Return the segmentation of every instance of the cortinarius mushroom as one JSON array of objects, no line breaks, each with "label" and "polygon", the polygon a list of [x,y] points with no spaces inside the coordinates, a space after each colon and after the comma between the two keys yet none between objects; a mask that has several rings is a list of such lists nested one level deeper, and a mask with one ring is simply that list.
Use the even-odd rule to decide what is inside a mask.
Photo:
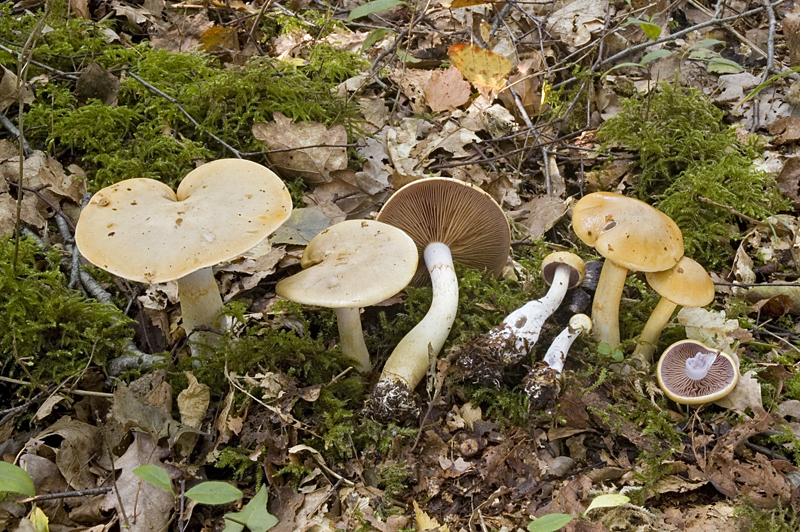
[{"label": "cortinarius mushroom", "polygon": [[359,311],[360,307],[373,305],[391,297],[406,287],[417,270],[418,254],[414,241],[400,229],[381,222],[370,220],[349,220],[334,225],[318,234],[309,242],[301,258],[302,271],[277,283],[276,294],[301,304],[314,305],[336,309],[336,313],[342,351],[347,356],[355,360],[360,371],[368,371],[371,367],[369,355],[364,340]]},{"label": "cortinarius mushroom", "polygon": [[524,382],[525,390],[529,398],[529,409],[534,410],[541,410],[551,406],[560,393],[561,387],[560,378],[568,351],[574,342],[580,335],[590,332],[592,327],[591,319],[586,314],[576,314],[570,319],[568,327],[561,332],[553,341],[549,347],[542,361],[533,366]]},{"label": "cortinarius mushroom", "polygon": [[730,393],[736,385],[739,375],[737,366],[729,354],[708,347],[694,340],[683,340],[673,344],[664,351],[658,364],[656,373],[659,385],[668,397],[678,403],[691,405],[713,402]]},{"label": "cortinarius mushroom", "polygon": [[[442,348],[454,321],[458,306],[458,284],[453,265],[453,258],[470,267],[489,270],[498,276],[506,262],[510,245],[510,230],[503,211],[490,196],[478,188],[458,180],[446,178],[428,178],[413,182],[399,189],[387,202],[378,216],[378,220],[398,227],[411,236],[424,260],[432,282],[433,292],[431,307],[426,315],[397,345],[386,364],[369,402],[369,410],[376,419],[387,420],[415,411],[414,389],[428,371],[429,355],[435,357]],[[422,284],[426,278],[421,265],[411,284]]]},{"label": "cortinarius mushroom", "polygon": [[683,242],[681,233],[674,221],[661,212],[640,200],[609,192],[595,192],[585,196],[577,202],[574,208],[572,222],[575,233],[584,242],[594,247],[606,259],[594,297],[592,312],[593,329],[596,340],[615,348],[620,344],[619,329],[619,307],[628,269],[649,272],[666,270],[675,266],[683,255]]},{"label": "cortinarius mushroom", "polygon": [[[289,218],[291,207],[290,194],[280,178],[262,165],[241,159],[222,159],[203,165],[189,173],[181,182],[176,193],[159,181],[142,178],[125,180],[98,191],[80,215],[75,234],[76,243],[82,255],[93,264],[123,278],[146,283],[177,281],[184,327],[188,336],[197,326],[220,330],[224,327],[221,315],[222,300],[211,269],[215,264],[233,259],[259,243]],[[199,339],[211,344],[215,337],[204,332]]]},{"label": "cortinarius mushroom", "polygon": [[707,305],[714,300],[714,284],[710,277],[703,267],[695,261],[684,256],[677,265],[667,270],[659,272],[646,272],[646,278],[651,287],[662,296],[642,331],[640,338],[633,353],[632,358],[646,365],[650,364],[657,343],[663,329],[677,306],[700,307]]},{"label": "cortinarius mushroom", "polygon": [[546,295],[539,299],[530,301],[507,316],[502,323],[490,331],[468,342],[463,349],[458,362],[464,376],[479,382],[490,382],[497,385],[504,367],[518,362],[528,355],[538,339],[545,320],[555,312],[563,300],[567,290],[579,286],[583,280],[585,269],[584,261],[575,254],[567,252],[558,252],[547,255],[542,264],[542,271],[545,282],[551,287]]}]

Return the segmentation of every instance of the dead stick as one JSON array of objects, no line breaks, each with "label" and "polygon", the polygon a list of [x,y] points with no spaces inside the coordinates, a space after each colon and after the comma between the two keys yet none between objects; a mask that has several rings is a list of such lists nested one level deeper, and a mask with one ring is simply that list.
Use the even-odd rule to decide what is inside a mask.
[{"label": "dead stick", "polygon": [[734,215],[752,223],[764,223],[759,220],[755,219],[740,212],[734,209],[733,207],[718,203],[706,198],[699,196],[698,199],[700,201],[723,209]]}]

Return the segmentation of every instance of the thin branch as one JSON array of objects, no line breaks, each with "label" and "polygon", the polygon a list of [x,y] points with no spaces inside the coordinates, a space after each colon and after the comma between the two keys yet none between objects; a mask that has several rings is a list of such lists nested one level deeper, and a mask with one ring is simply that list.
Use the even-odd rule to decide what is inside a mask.
[{"label": "thin branch", "polygon": [[101,487],[97,488],[57,493],[44,494],[19,500],[16,502],[20,504],[49,500],[68,498],[102,494],[110,492],[114,488],[108,487]]},{"label": "thin branch", "polygon": [[[20,132],[7,116],[0,114],[0,123],[13,137],[16,140],[21,138]],[[24,153],[25,157],[29,157],[33,154],[33,150],[28,143],[26,139],[22,136],[22,141]]]}]

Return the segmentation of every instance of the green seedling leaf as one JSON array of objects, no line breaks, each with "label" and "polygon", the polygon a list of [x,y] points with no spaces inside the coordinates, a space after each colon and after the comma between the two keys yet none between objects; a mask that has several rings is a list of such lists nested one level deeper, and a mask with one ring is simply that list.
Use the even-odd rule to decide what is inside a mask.
[{"label": "green seedling leaf", "polygon": [[382,40],[391,30],[385,28],[381,28],[372,31],[365,40],[362,44],[361,52],[364,52],[370,47],[374,44]]},{"label": "green seedling leaf", "polygon": [[31,497],[35,496],[35,489],[32,480],[26,471],[15,465],[0,460],[0,492],[14,493],[23,494]]},{"label": "green seedling leaf", "polygon": [[671,55],[672,55],[672,52],[666,49],[661,49],[650,52],[644,56],[640,62],[641,65],[645,65],[657,59]]},{"label": "green seedling leaf", "polygon": [[780,78],[800,71],[800,64],[784,72],[775,75],[771,77],[765,81],[754,88],[736,107],[740,106],[759,93],[763,89],[771,84],[775,81]]},{"label": "green seedling leaf", "polygon": [[403,50],[397,49],[396,54],[400,60],[406,63],[417,63],[421,61],[421,60],[408,53]]},{"label": "green seedling leaf", "polygon": [[526,529],[530,532],[554,532],[560,529],[574,519],[574,516],[565,514],[549,514],[541,517],[530,523]]},{"label": "green seedling leaf", "polygon": [[225,504],[242,498],[243,494],[239,489],[225,482],[211,481],[207,481],[195,486],[186,492],[185,496],[190,499],[202,504]]},{"label": "green seedling leaf", "polygon": [[175,494],[173,489],[171,480],[167,472],[163,469],[155,465],[145,465],[136,467],[132,471],[134,474],[144,481],[169,492],[174,496]]},{"label": "green seedling leaf", "polygon": [[271,528],[278,524],[279,520],[267,511],[268,493],[265,485],[262,486],[254,498],[250,500],[241,512],[229,513],[224,515],[226,525],[223,532],[242,532],[245,526],[252,532],[265,532]]},{"label": "green seedling leaf", "polygon": [[744,67],[743,67],[734,61],[719,57],[709,59],[707,69],[709,72],[723,74],[732,74],[739,73],[744,71]]},{"label": "green seedling leaf", "polygon": [[366,16],[390,10],[391,9],[400,5],[409,5],[400,0],[375,0],[375,1],[362,5],[352,10],[349,15],[348,20],[350,22],[356,19]]},{"label": "green seedling leaf", "polygon": [[699,43],[695,45],[695,48],[705,48],[713,46],[719,44],[725,45],[725,41],[723,41],[716,39],[705,39]]},{"label": "green seedling leaf", "polygon": [[584,517],[590,511],[596,508],[620,506],[629,502],[630,498],[626,496],[618,494],[606,494],[598,496],[594,499],[584,513]]},{"label": "green seedling leaf", "polygon": [[658,25],[651,22],[636,18],[629,18],[627,22],[630,24],[637,24],[643,31],[651,40],[655,40],[659,38],[661,33],[661,27]]}]

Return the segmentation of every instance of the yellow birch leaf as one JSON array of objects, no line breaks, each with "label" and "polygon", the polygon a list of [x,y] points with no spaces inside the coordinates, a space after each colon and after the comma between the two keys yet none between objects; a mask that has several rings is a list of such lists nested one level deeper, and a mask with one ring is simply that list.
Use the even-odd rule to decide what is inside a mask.
[{"label": "yellow birch leaf", "polygon": [[496,95],[506,84],[506,76],[512,67],[512,63],[505,57],[475,45],[465,43],[449,46],[448,55],[451,61],[469,82],[470,81],[482,95]]},{"label": "yellow birch leaf", "polygon": [[412,500],[415,514],[416,530],[419,532],[430,530],[436,530],[440,532],[449,532],[449,527],[446,525],[440,525],[437,520],[432,518],[425,512],[421,509],[416,501]]}]

